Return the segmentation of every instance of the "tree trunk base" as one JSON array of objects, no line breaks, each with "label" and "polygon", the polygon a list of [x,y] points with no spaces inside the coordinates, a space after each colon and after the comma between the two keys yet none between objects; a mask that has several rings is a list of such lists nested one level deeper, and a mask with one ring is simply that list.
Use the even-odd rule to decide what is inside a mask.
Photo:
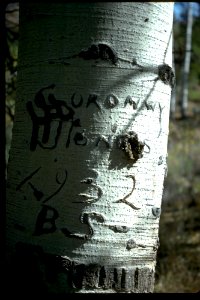
[{"label": "tree trunk base", "polygon": [[10,292],[14,291],[15,295],[34,295],[64,295],[68,293],[152,293],[154,286],[154,270],[147,266],[120,266],[104,266],[96,264],[91,264],[87,265],[68,260],[58,256],[44,253],[40,247],[36,246],[27,245],[20,243],[14,255],[10,256],[7,269],[7,282],[9,282]]}]

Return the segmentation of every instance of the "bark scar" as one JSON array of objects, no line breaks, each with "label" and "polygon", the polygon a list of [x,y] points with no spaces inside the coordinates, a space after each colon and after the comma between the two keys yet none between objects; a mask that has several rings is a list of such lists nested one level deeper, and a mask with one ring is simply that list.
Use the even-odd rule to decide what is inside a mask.
[{"label": "bark scar", "polygon": [[131,131],[123,135],[119,136],[117,141],[118,145],[119,148],[123,150],[128,157],[128,159],[133,161],[134,164],[138,159],[143,157],[143,155],[142,153],[144,149],[145,143],[142,142],[138,140],[138,137],[136,133]]},{"label": "bark scar", "polygon": [[131,203],[126,200],[133,192],[135,188],[135,182],[136,184],[135,176],[133,175],[128,175],[125,177],[129,177],[132,178],[133,182],[133,186],[131,192],[127,194],[124,198],[117,200],[116,203],[122,203],[126,204],[132,208],[132,209],[137,210],[141,209],[140,207],[136,207],[135,205]]},{"label": "bark scar", "polygon": [[160,80],[164,82],[163,83],[167,84],[171,86],[171,88],[174,88],[175,84],[175,76],[174,72],[170,66],[166,64],[162,64],[164,65],[159,65],[158,68],[158,75]]},{"label": "bark scar", "polygon": [[116,65],[118,61],[118,57],[116,52],[108,45],[103,43],[98,43],[100,44],[92,44],[88,49],[84,49],[79,52],[78,54],[67,57],[69,59],[78,57],[87,60],[91,60],[91,59],[95,60],[100,59],[100,60],[109,61],[113,64]]}]

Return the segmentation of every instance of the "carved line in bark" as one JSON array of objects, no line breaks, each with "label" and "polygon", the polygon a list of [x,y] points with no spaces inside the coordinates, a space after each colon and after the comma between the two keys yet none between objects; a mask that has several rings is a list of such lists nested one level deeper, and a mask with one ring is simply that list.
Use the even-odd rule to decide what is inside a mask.
[{"label": "carved line in bark", "polygon": [[133,204],[129,202],[126,200],[133,192],[135,188],[135,182],[136,184],[135,176],[133,175],[128,175],[125,177],[129,177],[132,178],[133,182],[133,186],[131,192],[127,194],[124,198],[117,200],[116,203],[122,203],[126,204],[132,208],[132,209],[137,210],[141,209],[141,207],[137,207]]},{"label": "carved line in bark", "polygon": [[159,108],[160,112],[159,117],[159,121],[160,129],[157,137],[158,139],[162,131],[162,125],[161,127],[162,123],[161,125],[162,117],[161,119],[162,112],[165,107],[164,105],[162,108],[159,102]]},{"label": "carved line in bark", "polygon": [[127,233],[130,229],[130,228],[126,226],[112,225],[108,225],[108,228],[115,232],[116,233]]},{"label": "carved line in bark", "polygon": [[77,54],[67,57],[66,59],[76,58],[78,57],[87,60],[94,60],[101,59],[99,60],[109,61],[113,64],[116,65],[118,61],[118,58],[116,53],[109,45],[102,43],[98,43],[100,44],[92,44],[88,49],[82,50]]},{"label": "carved line in bark", "polygon": [[38,168],[29,175],[22,180],[16,188],[16,190],[18,190],[29,180],[42,168],[40,167]]},{"label": "carved line in bark", "polygon": [[82,201],[72,201],[72,203],[93,203],[100,199],[102,197],[103,193],[102,189],[96,184],[93,178],[87,178],[80,181],[80,183],[84,184],[89,185],[95,189],[96,191],[97,189],[97,195],[96,197],[92,195],[84,193],[79,193],[81,194],[77,195],[86,199]]},{"label": "carved line in bark", "polygon": [[132,97],[128,95],[126,98],[124,105],[125,108],[127,104],[131,105],[133,108],[133,110],[137,109],[139,101],[139,99],[136,103],[135,99],[134,101]]},{"label": "carved line in bark", "polygon": [[61,228],[62,233],[67,237],[70,238],[75,238],[83,240],[86,240],[91,239],[91,238],[94,234],[93,224],[92,224],[91,220],[96,220],[97,223],[103,223],[105,220],[104,216],[95,212],[91,212],[89,213],[82,213],[80,216],[80,221],[83,225],[84,224],[88,225],[89,233],[89,234],[74,233],[70,231],[66,228]]},{"label": "carved line in bark", "polygon": [[[43,110],[44,116],[41,117],[36,115],[31,101],[27,102],[27,109],[31,117],[32,121],[32,133],[30,145],[30,150],[33,151],[36,149],[37,144],[44,149],[53,149],[57,146],[58,140],[61,134],[62,126],[63,122],[70,121],[71,123],[68,134],[66,145],[68,148],[70,144],[71,135],[74,127],[81,127],[80,119],[74,119],[75,111],[70,107],[66,105],[65,101],[61,100],[57,100],[53,94],[48,94],[48,100],[49,104],[46,103],[45,97],[42,91],[55,88],[55,84],[52,84],[39,90],[36,94],[34,100],[36,106]],[[85,134],[85,129],[83,129],[82,132],[76,132],[74,136],[74,140],[75,144],[81,146],[85,146],[88,144],[88,140]],[[141,110],[145,107],[149,110],[155,111],[156,104],[146,102],[155,86],[155,82],[154,85],[134,116],[134,120]],[[54,120],[58,122],[54,145],[50,146],[45,146],[49,139],[51,129],[50,125]],[[105,103],[109,108],[113,108],[120,102],[115,95],[111,94],[107,96]],[[130,160],[137,161],[137,155],[132,155],[133,150],[130,142],[123,146],[126,153],[127,153]],[[110,134],[108,138],[104,136],[100,136],[96,143],[97,147],[102,140],[105,143],[107,148],[111,148],[112,144],[112,137]],[[81,106],[83,102],[83,98],[81,95],[79,100],[75,102],[75,92],[71,98],[71,102],[72,106],[76,109]],[[97,94],[89,94],[88,101],[86,107],[88,107],[91,103],[95,104],[99,109],[100,107],[97,101]],[[138,106],[139,100],[137,103],[128,95],[125,101],[125,106],[129,103],[135,110]],[[44,127],[43,132],[42,141],[38,140],[39,129],[40,125]],[[159,114],[160,129],[158,135],[159,138],[161,131],[161,116],[163,108],[159,102],[160,116]],[[110,129],[115,133],[116,131],[116,125]],[[132,135],[132,132],[127,133]],[[125,129],[124,132],[128,132]],[[130,141],[131,139],[134,137],[130,137]]]},{"label": "carved line in bark", "polygon": [[63,181],[63,182],[60,183],[58,179],[58,172],[56,175],[56,182],[60,184],[61,184],[59,188],[52,194],[44,200],[43,199],[43,203],[47,202],[48,201],[52,198],[57,194],[58,194],[63,187],[66,182],[67,178],[67,170],[65,170],[65,177]]},{"label": "carved line in bark", "polygon": [[150,153],[151,149],[149,145],[146,143],[147,139],[144,140],[144,144],[148,149],[148,151],[145,151],[144,149],[144,153]]},{"label": "carved line in bark", "polygon": [[106,98],[105,103],[104,101],[104,106],[107,108],[113,108],[117,106],[119,102],[119,101],[115,95],[111,94],[109,94]]},{"label": "carved line in bark", "polygon": [[[33,151],[35,150],[37,145],[44,149],[55,149],[58,143],[59,138],[61,133],[63,122],[71,122],[67,138],[66,149],[70,144],[71,135],[74,127],[81,127],[80,119],[74,119],[75,112],[73,108],[78,109],[83,103],[83,98],[80,94],[80,99],[75,103],[75,97],[76,93],[73,94],[71,98],[71,103],[72,107],[68,106],[65,101],[61,100],[57,100],[53,94],[49,93],[47,102],[43,93],[45,90],[54,89],[56,84],[52,84],[48,86],[40,89],[36,94],[34,98],[34,103],[39,109],[43,111],[43,116],[37,115],[35,112],[34,107],[32,101],[27,101],[26,106],[27,110],[30,115],[32,122],[32,133],[30,145],[30,150]],[[84,146],[87,145],[87,138],[85,135],[85,129],[81,132],[77,132],[74,137],[74,141],[76,145]],[[53,120],[58,123],[57,125],[54,144],[50,146],[45,145],[48,143],[51,131],[51,124]],[[91,104],[96,105],[98,109],[102,109],[98,103],[97,100],[98,95],[94,94],[90,94],[86,104],[86,109]],[[43,126],[43,130],[42,141],[38,138],[40,126]]]},{"label": "carved line in bark", "polygon": [[93,226],[91,220],[93,219],[95,220],[99,223],[103,223],[105,220],[104,216],[98,213],[94,212],[89,212],[91,213],[83,213],[80,217],[81,224],[82,223],[88,225],[89,227],[90,232],[88,236],[87,234],[87,239],[91,238],[93,236],[94,232]]},{"label": "carved line in bark", "polygon": [[[139,65],[134,57],[131,61],[127,59],[121,58],[117,55],[116,51],[108,45],[103,43],[98,43],[100,44],[92,44],[89,48],[85,50],[81,50],[80,53],[64,58],[67,59],[76,58],[78,57],[87,60],[95,60],[99,59],[105,61],[110,61],[112,64],[117,65],[118,61],[122,61],[127,62],[133,66],[138,66],[139,68],[142,72],[146,71],[150,71],[151,67],[146,67]],[[172,30],[171,30],[166,48],[164,52],[164,55],[163,64],[158,66],[158,77],[153,80],[156,81],[159,79],[165,84],[167,84],[171,86],[171,88],[174,88],[175,82],[175,77],[174,72],[171,67],[164,63],[167,51],[172,33]],[[152,72],[155,73],[155,67],[152,67]],[[144,20],[148,20],[148,17],[147,19]]]},{"label": "carved line in bark", "polygon": [[[57,171],[56,176],[56,182],[61,186],[58,189],[45,199],[41,202],[44,203],[45,203],[51,199],[57,194],[60,192],[66,182],[67,178],[67,170],[64,171],[65,175],[64,180],[61,182],[59,181],[58,176],[59,175]],[[36,188],[31,182],[28,182],[29,186],[32,188],[35,198],[39,201],[41,200],[44,195],[44,193]],[[40,167],[39,167],[24,179],[20,182],[20,183],[16,188],[16,190],[18,190],[29,180],[42,168]]]}]

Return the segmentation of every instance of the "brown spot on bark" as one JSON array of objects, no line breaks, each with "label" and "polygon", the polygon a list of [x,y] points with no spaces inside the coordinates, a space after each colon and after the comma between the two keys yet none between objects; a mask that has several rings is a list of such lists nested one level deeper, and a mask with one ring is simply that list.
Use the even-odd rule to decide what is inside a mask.
[{"label": "brown spot on bark", "polygon": [[138,137],[136,133],[134,132],[129,132],[125,134],[118,137],[118,147],[124,151],[129,160],[132,160],[134,164],[138,159],[143,157],[143,155],[142,153],[144,149],[145,143],[142,142],[138,140]]}]

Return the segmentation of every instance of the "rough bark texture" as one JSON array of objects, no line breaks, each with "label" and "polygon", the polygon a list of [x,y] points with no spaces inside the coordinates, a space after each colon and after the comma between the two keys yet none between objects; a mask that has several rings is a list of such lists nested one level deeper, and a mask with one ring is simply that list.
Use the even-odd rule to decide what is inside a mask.
[{"label": "rough bark texture", "polygon": [[[174,119],[176,110],[176,88],[175,86],[172,90],[171,96],[170,111],[170,118],[173,119]],[[175,60],[174,55],[175,57],[174,53],[173,54],[172,59],[172,64],[174,72],[175,72]],[[173,46],[172,45],[173,52],[174,52],[175,51],[174,44],[174,35],[172,38],[173,44],[172,42]]]},{"label": "rough bark texture", "polygon": [[7,216],[8,256],[17,255],[14,259],[15,263],[20,261],[21,272],[31,288],[31,284],[29,262],[40,275],[36,276],[42,287],[47,293],[86,292],[152,292],[154,279],[163,183],[166,170],[168,127],[171,89],[174,84],[174,75],[171,68],[172,58],[171,43],[173,3],[134,3],[118,2],[114,3],[21,4],[18,79],[18,97],[16,105],[16,113],[8,169]]}]

